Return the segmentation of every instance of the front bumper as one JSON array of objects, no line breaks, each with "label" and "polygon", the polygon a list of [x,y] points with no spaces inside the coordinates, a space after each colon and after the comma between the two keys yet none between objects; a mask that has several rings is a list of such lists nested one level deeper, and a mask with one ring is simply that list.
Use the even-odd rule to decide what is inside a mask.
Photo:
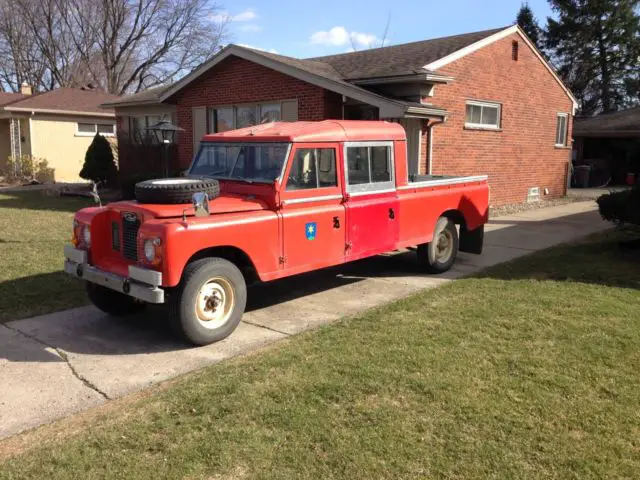
[{"label": "front bumper", "polygon": [[77,249],[70,245],[65,245],[64,250],[65,260],[64,269],[66,273],[76,277],[122,293],[146,302],[155,304],[164,303],[164,290],[159,287],[162,282],[162,274],[156,271],[144,269],[133,265],[129,266],[129,276],[125,277],[101,270],[89,264],[87,252]]}]

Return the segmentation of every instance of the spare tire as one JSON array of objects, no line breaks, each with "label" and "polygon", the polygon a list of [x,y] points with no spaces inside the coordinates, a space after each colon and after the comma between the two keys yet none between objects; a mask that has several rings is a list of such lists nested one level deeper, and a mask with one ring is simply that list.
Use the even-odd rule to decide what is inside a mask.
[{"label": "spare tire", "polygon": [[193,194],[199,192],[204,192],[208,194],[209,199],[213,199],[219,195],[219,181],[212,179],[189,177],[183,178],[175,178],[157,179],[140,182],[135,185],[135,195],[137,202],[145,204],[182,204],[191,203]]}]

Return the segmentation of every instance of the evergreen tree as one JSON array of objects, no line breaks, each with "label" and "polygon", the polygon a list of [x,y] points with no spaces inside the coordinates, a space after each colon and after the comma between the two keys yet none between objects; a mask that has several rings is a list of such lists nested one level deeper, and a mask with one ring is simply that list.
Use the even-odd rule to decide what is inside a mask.
[{"label": "evergreen tree", "polygon": [[611,112],[631,106],[638,102],[638,94],[634,89],[637,85],[637,65],[640,52],[640,19],[638,15],[639,0],[548,0],[558,19],[547,18],[546,44],[562,78],[579,100],[581,113],[588,115],[603,112]]},{"label": "evergreen tree", "polygon": [[526,2],[522,4],[516,19],[517,23],[532,41],[537,48],[541,50],[543,45],[541,43],[542,32],[534,15],[529,5]]},{"label": "evergreen tree", "polygon": [[117,168],[114,159],[112,148],[106,138],[101,135],[96,134],[86,153],[83,167],[80,173],[80,177],[89,180],[106,184],[115,183],[117,176]]}]

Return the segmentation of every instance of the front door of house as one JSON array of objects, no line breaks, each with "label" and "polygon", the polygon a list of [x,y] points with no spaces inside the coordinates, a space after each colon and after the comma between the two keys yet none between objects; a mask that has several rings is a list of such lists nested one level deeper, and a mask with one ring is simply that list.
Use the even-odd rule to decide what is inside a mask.
[{"label": "front door of house", "polygon": [[420,151],[421,147],[422,120],[415,118],[404,118],[399,120],[399,123],[405,128],[407,139],[407,151],[408,171],[408,175],[415,175],[419,174]]}]

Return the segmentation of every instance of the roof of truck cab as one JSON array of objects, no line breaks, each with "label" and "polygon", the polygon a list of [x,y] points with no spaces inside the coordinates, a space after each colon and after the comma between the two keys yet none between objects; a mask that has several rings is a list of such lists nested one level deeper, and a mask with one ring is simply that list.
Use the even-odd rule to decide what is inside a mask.
[{"label": "roof of truck cab", "polygon": [[228,131],[204,136],[203,141],[222,142],[245,142],[249,141],[264,142],[332,142],[355,141],[379,141],[406,140],[405,130],[400,124],[383,121],[333,120],[325,120],[316,122],[301,121],[297,122],[275,122]]}]

